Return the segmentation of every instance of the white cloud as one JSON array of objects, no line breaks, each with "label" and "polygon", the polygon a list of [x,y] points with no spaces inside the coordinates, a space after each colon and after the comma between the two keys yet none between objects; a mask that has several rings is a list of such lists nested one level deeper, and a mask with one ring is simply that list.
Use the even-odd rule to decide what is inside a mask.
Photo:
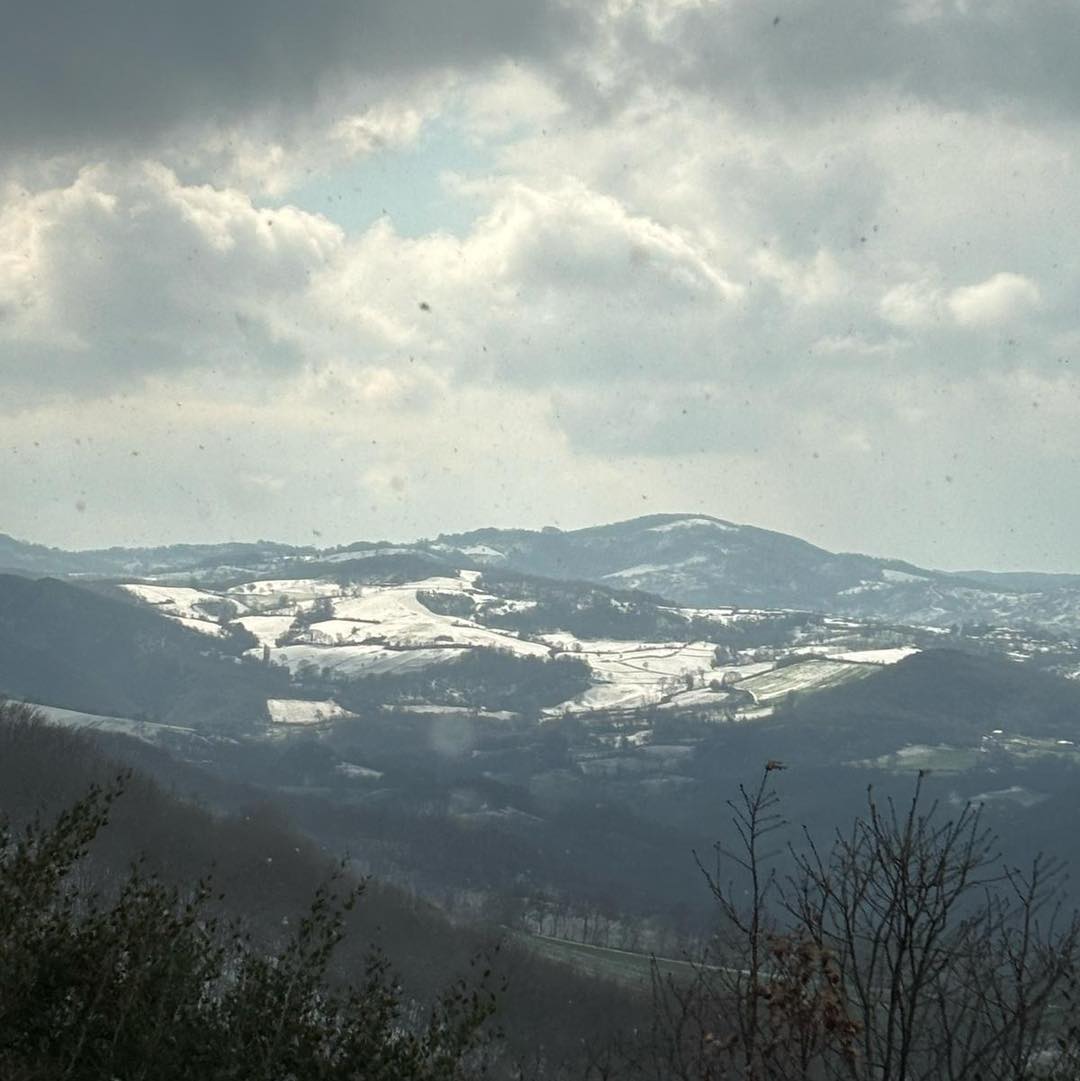
[{"label": "white cloud", "polygon": [[910,330],[922,330],[941,323],[949,315],[940,286],[925,279],[903,282],[889,288],[880,299],[879,308],[882,318],[895,325]]},{"label": "white cloud", "polygon": [[1009,272],[999,272],[976,284],[947,289],[929,277],[897,284],[888,289],[881,298],[879,308],[881,316],[889,322],[912,331],[919,331],[951,324],[967,329],[991,328],[1018,321],[1039,310],[1042,303],[1042,295],[1036,283],[1025,276]]},{"label": "white cloud", "polygon": [[241,192],[181,183],[171,171],[154,162],[122,167],[85,167],[68,184],[35,192],[13,192],[0,211],[0,236],[8,256],[0,267],[0,342],[0,368],[11,389],[8,407],[35,395],[69,391],[79,394],[104,394],[156,371],[215,366],[259,368],[294,361],[304,352],[297,322],[310,275],[326,264],[343,244],[342,230],[326,219],[288,206],[269,211],[258,208]]},{"label": "white cloud", "polygon": [[995,326],[1015,320],[1039,307],[1042,298],[1038,286],[1028,278],[1018,274],[1007,272],[999,272],[979,283],[954,289],[947,298],[948,308],[958,324],[971,327]]}]

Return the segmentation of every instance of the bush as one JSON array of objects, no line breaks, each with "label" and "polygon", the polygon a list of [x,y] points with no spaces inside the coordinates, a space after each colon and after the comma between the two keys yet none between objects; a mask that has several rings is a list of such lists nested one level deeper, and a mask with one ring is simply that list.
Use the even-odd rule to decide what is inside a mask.
[{"label": "bush", "polygon": [[110,786],[96,786],[49,825],[36,822],[17,834],[7,824],[0,828],[0,1077],[30,1079],[201,1081],[222,1078],[357,1079],[457,1079],[477,1074],[485,1065],[486,1024],[495,1002],[483,979],[476,988],[459,983],[445,993],[425,1019],[412,1017],[383,957],[371,955],[359,984],[342,984],[331,976],[331,961],[343,934],[343,920],[362,892],[339,877],[317,890],[309,910],[275,952],[258,948],[240,924],[223,922],[213,913],[219,898],[205,879],[185,893],[134,866],[125,880],[108,890],[91,888],[90,850],[125,782],[122,777]]}]

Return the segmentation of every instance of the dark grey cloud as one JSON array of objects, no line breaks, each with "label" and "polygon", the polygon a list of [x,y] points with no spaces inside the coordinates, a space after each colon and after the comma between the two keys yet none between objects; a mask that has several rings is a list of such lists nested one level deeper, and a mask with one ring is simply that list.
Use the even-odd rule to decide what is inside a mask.
[{"label": "dark grey cloud", "polygon": [[151,0],[102,0],[96,3],[71,3],[66,0],[15,0],[5,5],[0,34],[0,146],[48,151],[76,146],[144,140],[178,124],[207,119],[231,121],[254,111],[304,109],[338,77],[408,78],[426,70],[471,65],[506,56],[543,58],[575,35],[575,18],[564,6],[542,0],[320,0],[300,4],[295,0]]},{"label": "dark grey cloud", "polygon": [[1035,4],[996,2],[967,4],[951,0],[911,0],[907,3],[854,0],[780,0],[772,4],[741,0],[730,5],[696,5],[659,24],[638,7],[612,25],[623,53],[624,80],[648,82],[663,76],[680,85],[718,95],[734,108],[809,114],[836,109],[880,93],[909,97],[947,108],[1024,110],[1074,118],[1080,103],[1080,66],[1075,61],[1075,44],[1080,38],[1080,7],[1070,0],[1049,0]]}]

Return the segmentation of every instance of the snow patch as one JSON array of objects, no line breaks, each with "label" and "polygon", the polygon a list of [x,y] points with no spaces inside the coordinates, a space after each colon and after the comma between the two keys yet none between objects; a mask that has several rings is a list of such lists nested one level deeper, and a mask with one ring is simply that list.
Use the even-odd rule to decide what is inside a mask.
[{"label": "snow patch", "polygon": [[278,638],[286,634],[293,624],[294,618],[290,615],[250,615],[241,617],[234,621],[256,637],[260,649],[267,646],[274,649]]},{"label": "snow patch", "polygon": [[888,568],[885,568],[880,572],[884,581],[896,583],[907,583],[916,582],[925,584],[928,580],[927,576],[913,574]]},{"label": "snow patch", "polygon": [[310,700],[268,699],[266,704],[271,723],[286,725],[315,725],[325,723],[332,720],[354,716],[331,700],[314,701]]},{"label": "snow patch", "polygon": [[897,647],[899,648],[858,650],[827,655],[830,660],[854,663],[886,666],[897,663],[922,651],[913,647]]},{"label": "snow patch", "polygon": [[731,532],[736,531],[737,527],[726,523],[707,518],[694,517],[690,518],[683,518],[651,527],[646,531],[660,533],[671,532],[675,530],[708,528],[724,532]]}]

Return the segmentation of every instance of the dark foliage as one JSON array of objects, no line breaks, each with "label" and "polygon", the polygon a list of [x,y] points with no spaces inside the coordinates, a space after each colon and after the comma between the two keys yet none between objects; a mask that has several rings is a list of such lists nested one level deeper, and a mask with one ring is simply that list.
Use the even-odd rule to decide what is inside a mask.
[{"label": "dark foliage", "polygon": [[267,955],[239,925],[226,926],[211,913],[212,889],[206,880],[183,892],[135,868],[111,895],[88,889],[79,872],[123,785],[123,781],[103,789],[96,787],[48,826],[37,821],[19,833],[0,828],[0,1073],[4,1077],[98,1079],[154,1078],[162,1081],[249,1077],[410,1079],[447,1079],[474,1075],[480,1068],[481,1029],[494,1008],[490,990],[459,985],[441,998],[428,1017],[415,1023],[382,958],[372,957],[357,985],[338,987],[330,977],[330,962],[344,932],[345,916],[360,894],[355,887],[336,894],[333,883],[318,889],[307,913],[277,952]]},{"label": "dark foliage", "polygon": [[[35,580],[0,574],[0,693],[44,704],[109,715],[141,718],[182,725],[244,727],[265,719],[265,698],[288,695],[289,678],[285,671],[238,660],[210,640],[175,623],[130,600],[51,579]],[[233,653],[244,644],[240,628],[227,647]]]},{"label": "dark foliage", "polygon": [[590,669],[583,661],[570,657],[552,659],[524,657],[497,650],[463,650],[461,659],[402,675],[373,676],[350,681],[336,688],[336,698],[345,709],[357,712],[377,706],[421,702],[489,710],[508,710],[534,717],[542,708],[555,705],[584,692],[590,686]]}]

